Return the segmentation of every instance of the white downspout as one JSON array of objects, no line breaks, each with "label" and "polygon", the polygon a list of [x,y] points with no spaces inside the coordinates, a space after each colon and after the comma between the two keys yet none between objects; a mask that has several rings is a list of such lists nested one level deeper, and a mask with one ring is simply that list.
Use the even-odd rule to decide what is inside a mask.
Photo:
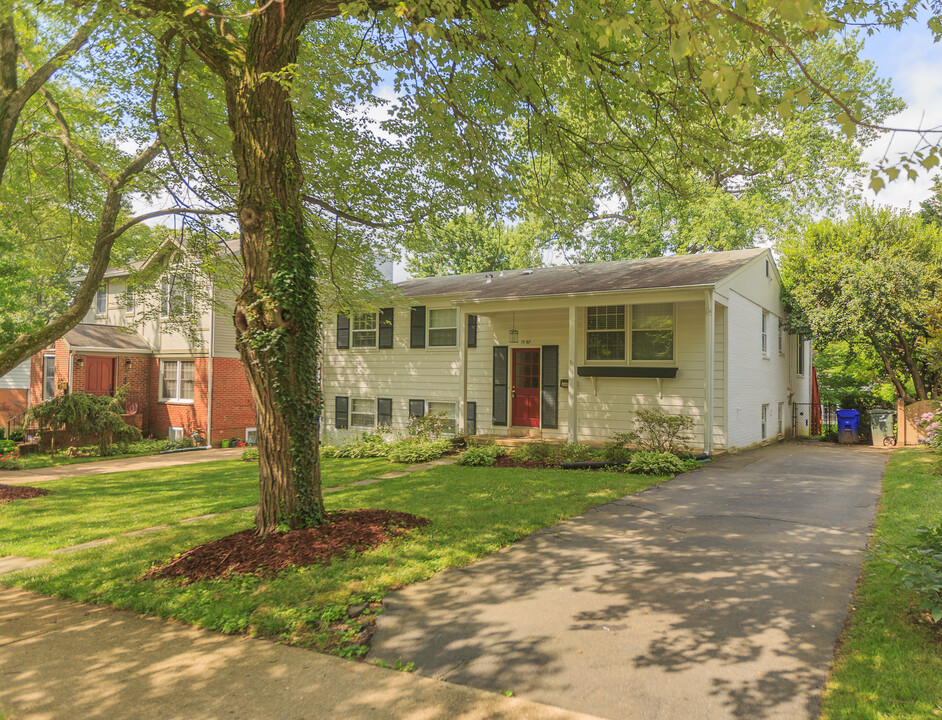
[{"label": "white downspout", "polygon": [[712,290],[705,290],[705,405],[704,428],[704,453],[713,455],[714,383],[715,330],[714,313],[714,298]]},{"label": "white downspout", "polygon": [[215,284],[212,282],[211,291],[211,302],[210,333],[208,368],[207,414],[206,431],[206,447],[212,448],[212,419],[213,397],[213,374],[214,352],[215,330]]}]

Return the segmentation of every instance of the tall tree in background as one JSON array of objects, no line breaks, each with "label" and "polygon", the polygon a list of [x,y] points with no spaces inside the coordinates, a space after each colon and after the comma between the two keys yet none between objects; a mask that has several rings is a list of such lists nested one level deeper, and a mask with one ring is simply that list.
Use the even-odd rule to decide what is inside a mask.
[{"label": "tall tree in background", "polygon": [[441,276],[537,267],[542,266],[541,244],[532,223],[521,223],[513,227],[502,221],[489,221],[484,215],[465,212],[446,222],[443,226],[427,228],[426,249],[417,249],[407,259],[407,270],[415,277]]},{"label": "tall tree in background", "polygon": [[926,225],[912,213],[862,206],[846,221],[821,221],[810,228],[804,237],[779,244],[782,273],[787,289],[794,330],[811,334],[820,342],[867,342],[881,363],[885,378],[894,385],[897,396],[909,402],[926,399],[940,391],[942,376],[917,351],[927,336],[930,306],[942,290],[942,229]]}]

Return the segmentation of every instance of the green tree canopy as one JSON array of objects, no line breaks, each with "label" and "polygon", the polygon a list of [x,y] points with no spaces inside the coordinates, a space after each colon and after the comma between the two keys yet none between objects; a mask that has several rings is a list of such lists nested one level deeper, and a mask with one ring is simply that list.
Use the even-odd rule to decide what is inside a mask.
[{"label": "green tree canopy", "polygon": [[793,330],[812,334],[819,343],[866,341],[879,359],[886,379],[892,382],[898,396],[912,402],[909,386],[917,399],[927,399],[931,393],[939,395],[942,376],[916,352],[928,332],[930,306],[942,289],[942,229],[925,224],[912,213],[862,206],[845,221],[826,220],[813,225],[803,237],[780,243],[782,273],[787,289]]}]

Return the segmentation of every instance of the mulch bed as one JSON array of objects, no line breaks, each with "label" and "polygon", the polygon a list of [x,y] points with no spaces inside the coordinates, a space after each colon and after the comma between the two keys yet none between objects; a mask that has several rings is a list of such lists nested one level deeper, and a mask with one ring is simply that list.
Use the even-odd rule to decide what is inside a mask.
[{"label": "mulch bed", "polygon": [[516,459],[511,456],[504,456],[496,459],[493,467],[509,467],[535,469],[558,469],[561,463],[550,463],[542,461],[530,460],[522,460]]},{"label": "mulch bed", "polygon": [[0,484],[0,504],[12,502],[16,500],[29,499],[41,496],[48,495],[49,491],[41,488],[26,486],[13,486],[4,484]]},{"label": "mulch bed", "polygon": [[163,565],[149,571],[144,578],[185,578],[187,582],[217,578],[230,574],[250,574],[271,575],[292,566],[302,567],[329,563],[336,556],[371,549],[402,535],[413,529],[427,525],[428,519],[406,513],[386,510],[358,510],[329,513],[330,522],[326,525],[284,533],[272,533],[263,537],[256,536],[252,530],[245,530],[188,550]]}]

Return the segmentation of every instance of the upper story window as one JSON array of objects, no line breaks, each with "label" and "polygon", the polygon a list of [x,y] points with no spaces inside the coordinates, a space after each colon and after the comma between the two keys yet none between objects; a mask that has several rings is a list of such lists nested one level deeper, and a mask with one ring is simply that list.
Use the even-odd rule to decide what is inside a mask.
[{"label": "upper story window", "polygon": [[42,399],[47,400],[53,398],[56,392],[55,365],[55,355],[44,355],[42,368],[43,382]]},{"label": "upper story window", "polygon": [[195,365],[194,361],[170,361],[162,360],[161,365],[161,387],[160,400],[165,401],[192,401],[194,397]]},{"label": "upper story window", "polygon": [[129,315],[135,313],[135,297],[133,289],[127,287],[125,291],[125,313]]},{"label": "upper story window", "polygon": [[625,306],[601,306],[586,308],[586,361],[626,360]]},{"label": "upper story window", "polygon": [[777,318],[777,343],[778,351],[781,355],[783,352],[783,323],[781,318]]},{"label": "upper story window", "polygon": [[805,340],[804,336],[799,334],[797,338],[797,355],[796,374],[802,377],[805,373]]},{"label": "upper story window", "polygon": [[190,279],[171,276],[163,279],[161,283],[161,319],[166,319],[175,316],[184,316],[192,311],[193,299],[192,288],[187,284]]},{"label": "upper story window", "polygon": [[458,335],[457,322],[458,313],[456,308],[448,308],[444,309],[432,309],[428,311],[428,347],[452,347],[457,346],[457,339]]},{"label": "upper story window", "polygon": [[649,304],[633,305],[631,311],[631,360],[636,361],[674,361],[674,309],[672,303],[655,303]]},{"label": "upper story window", "polygon": [[377,347],[377,339],[378,329],[377,314],[368,312],[354,315],[352,319],[352,347],[357,348],[366,348]]},{"label": "upper story window", "polygon": [[96,315],[107,315],[107,283],[102,283],[97,290],[96,299]]},{"label": "upper story window", "polygon": [[767,356],[769,353],[768,332],[769,318],[769,313],[763,310],[761,325],[761,345],[762,353]]}]

